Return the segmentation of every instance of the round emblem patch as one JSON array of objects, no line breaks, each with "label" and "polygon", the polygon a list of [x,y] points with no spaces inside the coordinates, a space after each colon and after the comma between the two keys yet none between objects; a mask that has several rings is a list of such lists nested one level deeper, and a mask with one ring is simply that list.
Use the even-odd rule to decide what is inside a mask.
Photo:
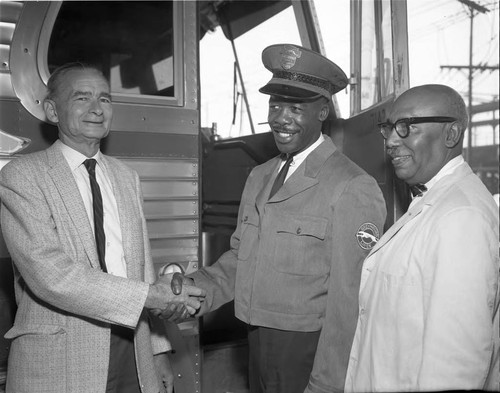
[{"label": "round emblem patch", "polygon": [[374,224],[370,223],[365,223],[361,225],[356,234],[357,241],[359,246],[363,249],[367,250],[371,250],[375,245],[378,241],[380,236],[378,228]]}]

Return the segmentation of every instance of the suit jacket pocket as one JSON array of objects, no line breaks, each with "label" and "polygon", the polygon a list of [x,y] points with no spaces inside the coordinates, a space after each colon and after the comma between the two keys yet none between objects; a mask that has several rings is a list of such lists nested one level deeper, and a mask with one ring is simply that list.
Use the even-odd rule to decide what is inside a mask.
[{"label": "suit jacket pocket", "polygon": [[14,339],[21,336],[28,335],[50,335],[65,334],[66,332],[64,328],[60,326],[56,325],[32,324],[26,324],[28,325],[20,326],[15,325],[3,336],[8,339]]},{"label": "suit jacket pocket", "polygon": [[293,216],[283,216],[278,219],[276,225],[276,233],[275,250],[273,262],[273,267],[278,271],[286,273],[301,275],[316,275],[327,274],[329,270],[329,259],[326,254],[327,250],[325,243],[328,222],[327,218],[308,216],[291,215]]},{"label": "suit jacket pocket", "polygon": [[[45,391],[62,392],[67,390],[66,380],[67,366],[66,360],[67,354],[67,334],[63,327],[55,325],[30,324],[32,325],[14,326],[4,337],[14,339],[11,346],[9,358],[9,372],[8,389],[14,392],[28,392]],[[78,356],[73,354],[69,356]]]}]

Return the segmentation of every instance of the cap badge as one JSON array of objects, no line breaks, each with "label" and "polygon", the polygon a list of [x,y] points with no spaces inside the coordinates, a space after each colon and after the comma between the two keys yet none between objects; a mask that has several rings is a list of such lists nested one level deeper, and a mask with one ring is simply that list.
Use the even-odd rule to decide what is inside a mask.
[{"label": "cap badge", "polygon": [[280,53],[281,55],[281,59],[280,63],[282,68],[286,70],[288,70],[292,68],[295,64],[296,63],[296,59],[301,57],[302,53],[302,52],[299,48],[289,45],[285,45]]},{"label": "cap badge", "polygon": [[379,240],[380,234],[377,226],[372,223],[367,222],[361,225],[356,234],[356,239],[357,237],[358,244],[362,249],[367,250],[371,250]]}]

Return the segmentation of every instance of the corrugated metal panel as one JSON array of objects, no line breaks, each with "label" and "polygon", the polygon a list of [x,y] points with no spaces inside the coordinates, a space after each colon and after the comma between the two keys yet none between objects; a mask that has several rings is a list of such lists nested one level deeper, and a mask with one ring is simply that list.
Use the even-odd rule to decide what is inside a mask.
[{"label": "corrugated metal panel", "polygon": [[10,45],[0,44],[0,71],[9,71],[9,61]]},{"label": "corrugated metal panel", "polygon": [[189,237],[194,235],[197,236],[198,232],[198,219],[182,218],[173,218],[161,219],[151,218],[147,220],[148,231],[150,238],[179,237]]},{"label": "corrugated metal panel", "polygon": [[14,1],[0,1],[0,22],[16,23],[19,18],[23,6],[23,2],[19,1],[18,2]]},{"label": "corrugated metal panel", "polygon": [[15,24],[11,23],[8,23],[0,22],[0,44],[9,45],[12,41],[12,39],[15,27]]},{"label": "corrugated metal panel", "polygon": [[197,263],[199,250],[199,203],[198,199],[199,189],[199,168],[198,161],[193,159],[165,159],[121,158],[124,162],[138,172],[141,182],[144,200],[144,207],[154,263],[158,267],[173,262],[182,263],[186,269],[188,263]]},{"label": "corrugated metal panel", "polygon": [[194,197],[198,196],[198,185],[197,181],[186,180],[160,179],[142,179],[142,185],[145,198],[165,198]]},{"label": "corrugated metal panel", "polygon": [[3,98],[14,98],[15,94],[12,87],[10,72],[10,50],[12,42],[13,34],[23,6],[23,2],[0,1],[0,96]]},{"label": "corrugated metal panel", "polygon": [[148,198],[147,203],[144,207],[145,215],[148,217],[167,217],[190,216],[197,216],[199,208],[198,204],[198,200],[182,199],[177,200],[172,198],[168,200],[163,198],[159,199]]}]

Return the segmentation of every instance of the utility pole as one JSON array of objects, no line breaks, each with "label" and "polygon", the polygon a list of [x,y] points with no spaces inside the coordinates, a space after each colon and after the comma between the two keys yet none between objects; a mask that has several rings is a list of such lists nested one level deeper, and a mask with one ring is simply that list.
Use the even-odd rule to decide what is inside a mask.
[{"label": "utility pole", "polygon": [[468,110],[469,114],[468,137],[467,139],[468,143],[466,159],[470,164],[471,157],[472,141],[472,89],[473,73],[474,69],[478,69],[482,66],[473,67],[473,24],[474,18],[477,13],[485,13],[489,11],[488,9],[482,6],[471,0],[457,0],[461,3],[465,5],[469,8],[470,24],[469,56],[469,66],[443,66],[440,68],[468,68],[469,72],[468,83],[469,81],[468,96]]}]

